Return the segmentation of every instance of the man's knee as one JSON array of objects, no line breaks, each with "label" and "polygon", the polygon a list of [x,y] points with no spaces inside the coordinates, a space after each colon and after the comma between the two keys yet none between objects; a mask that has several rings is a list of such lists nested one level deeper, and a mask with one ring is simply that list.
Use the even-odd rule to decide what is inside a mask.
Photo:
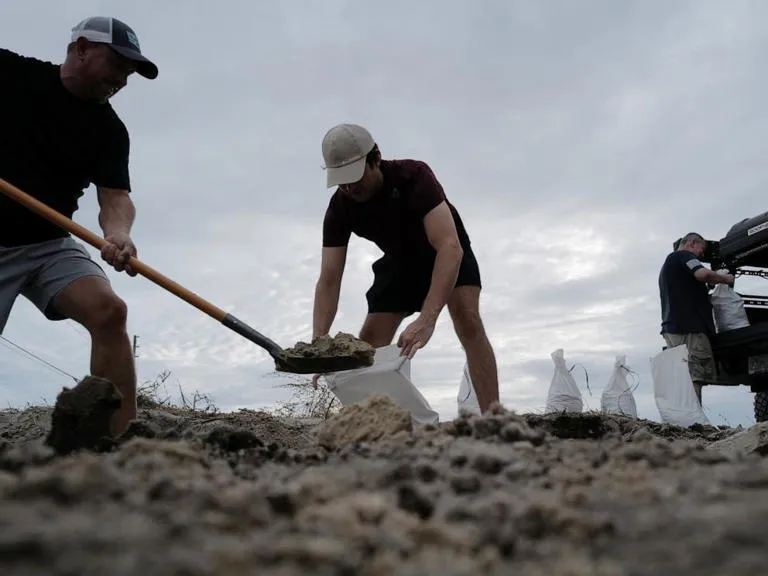
[{"label": "man's knee", "polygon": [[475,339],[484,337],[485,331],[479,310],[479,288],[474,286],[460,286],[455,289],[449,301],[448,306],[455,330],[460,339],[470,341]]},{"label": "man's knee", "polygon": [[472,341],[483,337],[485,333],[484,325],[478,310],[470,308],[458,308],[452,315],[455,331],[460,339],[466,341]]},{"label": "man's knee", "polygon": [[110,292],[99,301],[96,310],[96,328],[103,331],[114,332],[121,332],[125,330],[127,322],[127,306],[125,302],[114,293]]},{"label": "man's knee", "polygon": [[127,306],[124,300],[117,296],[109,285],[100,278],[96,277],[84,277],[74,282],[63,291],[55,300],[55,306],[62,314],[80,323],[92,334],[110,334],[121,333],[125,331],[127,322]]},{"label": "man's knee", "polygon": [[86,304],[87,310],[83,310],[83,325],[93,334],[111,334],[122,333],[126,330],[127,318],[127,306],[124,301],[111,291],[106,291]]}]

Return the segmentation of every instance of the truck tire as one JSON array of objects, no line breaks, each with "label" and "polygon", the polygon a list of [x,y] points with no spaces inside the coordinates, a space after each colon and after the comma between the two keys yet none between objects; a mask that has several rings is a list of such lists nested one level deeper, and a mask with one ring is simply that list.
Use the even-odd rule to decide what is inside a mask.
[{"label": "truck tire", "polygon": [[754,414],[756,422],[768,421],[768,392],[764,391],[756,392],[754,396]]}]

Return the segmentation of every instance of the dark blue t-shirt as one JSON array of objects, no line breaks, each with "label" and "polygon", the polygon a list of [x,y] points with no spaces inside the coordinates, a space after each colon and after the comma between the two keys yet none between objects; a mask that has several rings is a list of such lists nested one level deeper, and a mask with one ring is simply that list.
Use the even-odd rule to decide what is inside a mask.
[{"label": "dark blue t-shirt", "polygon": [[704,267],[700,260],[692,252],[681,250],[670,253],[663,264],[659,277],[659,284],[662,316],[661,333],[685,334],[690,333],[705,333],[709,336],[715,335],[715,329],[709,292],[706,284],[696,279],[693,273]]}]

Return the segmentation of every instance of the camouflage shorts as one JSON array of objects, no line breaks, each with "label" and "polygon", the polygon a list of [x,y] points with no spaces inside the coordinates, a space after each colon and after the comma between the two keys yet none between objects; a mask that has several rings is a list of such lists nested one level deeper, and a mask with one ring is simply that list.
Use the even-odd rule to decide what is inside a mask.
[{"label": "camouflage shorts", "polygon": [[684,344],[688,347],[688,363],[690,375],[693,382],[701,381],[710,382],[716,380],[717,372],[710,341],[706,334],[702,333],[690,333],[688,334],[663,334],[664,339],[669,347],[675,347]]}]

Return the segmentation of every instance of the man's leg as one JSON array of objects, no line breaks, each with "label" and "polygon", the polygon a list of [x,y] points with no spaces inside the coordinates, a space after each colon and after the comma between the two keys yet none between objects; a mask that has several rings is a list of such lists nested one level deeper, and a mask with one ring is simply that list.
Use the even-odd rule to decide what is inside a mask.
[{"label": "man's leg", "polygon": [[360,339],[377,348],[386,346],[392,343],[396,332],[406,315],[402,313],[374,312],[367,315],[359,335]]},{"label": "man's leg", "polygon": [[387,346],[391,344],[398,328],[404,319],[415,311],[414,307],[409,307],[405,301],[406,291],[402,281],[408,276],[404,275],[400,265],[391,257],[384,255],[373,264],[374,280],[366,295],[368,307],[368,312],[358,338],[377,348]]},{"label": "man's leg", "polygon": [[702,405],[702,384],[709,382],[715,382],[717,379],[717,371],[709,338],[704,333],[692,333],[687,336],[687,343],[689,350],[689,370],[697,392],[697,398]]},{"label": "man's leg", "polygon": [[499,403],[499,391],[497,365],[494,352],[486,333],[479,311],[479,304],[480,286],[465,285],[456,287],[449,298],[448,307],[455,331],[465,351],[470,376],[476,391],[481,412],[485,412]]},{"label": "man's leg", "polygon": [[91,348],[90,369],[92,375],[108,379],[116,386],[122,396],[121,408],[112,416],[112,433],[117,435],[123,432],[131,420],[136,418],[136,375],[131,344],[126,329],[127,308],[125,304],[114,292],[100,266],[91,259],[86,250],[70,238],[58,244],[50,245],[47,253],[40,256],[46,258],[46,263],[39,272],[33,286],[25,289],[24,295],[37,305],[50,320],[72,319],[86,328],[91,336]]}]

